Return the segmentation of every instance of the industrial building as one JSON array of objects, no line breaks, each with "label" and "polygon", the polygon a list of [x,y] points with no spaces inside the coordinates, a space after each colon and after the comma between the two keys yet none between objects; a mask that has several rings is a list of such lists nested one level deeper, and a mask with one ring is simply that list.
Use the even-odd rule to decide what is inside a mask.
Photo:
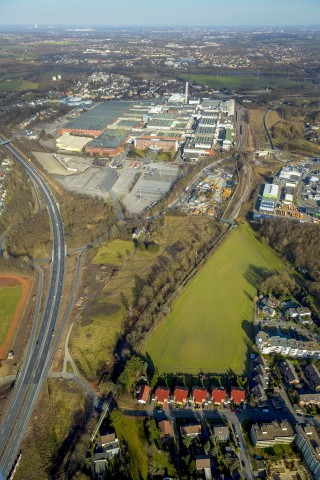
[{"label": "industrial building", "polygon": [[177,152],[179,146],[179,142],[177,138],[173,138],[169,136],[166,137],[157,135],[155,136],[148,135],[144,135],[134,139],[134,144],[135,148],[140,150],[144,150],[148,148],[152,150],[161,150],[165,152]]},{"label": "industrial building", "polygon": [[97,155],[98,156],[115,156],[123,152],[125,147],[126,142],[129,134],[128,130],[120,129],[106,129],[103,133],[86,145],[85,149],[85,153],[91,156]]},{"label": "industrial building", "polygon": [[[167,102],[160,101],[156,104],[148,100],[135,102],[123,101],[105,101],[92,108],[82,115],[68,123],[60,130],[60,134],[73,134],[79,137],[83,136],[94,138],[90,143],[83,143],[83,147],[86,153],[91,155],[114,156],[124,151],[126,143],[133,143],[137,149],[146,150],[146,149],[161,150],[165,152],[177,152],[180,146],[184,145],[183,152],[186,158],[196,160],[200,157],[210,156],[214,154],[215,145],[219,143],[223,150],[229,149],[233,142],[234,100],[223,101],[219,100],[208,100],[189,104],[188,87],[186,87],[186,94],[172,95]],[[59,142],[58,148],[64,149],[65,136]],[[223,132],[223,138],[219,141],[219,132]],[[79,139],[79,145],[75,151],[81,151]],[[70,140],[66,148],[69,149]]]},{"label": "industrial building", "polygon": [[279,192],[279,185],[273,184],[265,184],[263,191],[263,195],[261,195],[265,198],[277,200]]},{"label": "industrial building", "polygon": [[68,133],[82,133],[82,134],[95,137],[101,134],[108,126],[116,121],[119,117],[121,115],[125,113],[133,103],[124,101],[105,101],[92,108],[82,115],[66,124],[60,131],[59,134]]},{"label": "industrial building", "polygon": [[72,152],[81,152],[85,146],[86,145],[91,141],[91,139],[87,137],[77,136],[71,135],[67,133],[66,133],[56,139],[56,147],[59,151],[60,150]]},{"label": "industrial building", "polygon": [[275,208],[275,201],[274,199],[266,198],[262,198],[261,201],[260,205],[259,212],[264,213],[273,213]]}]

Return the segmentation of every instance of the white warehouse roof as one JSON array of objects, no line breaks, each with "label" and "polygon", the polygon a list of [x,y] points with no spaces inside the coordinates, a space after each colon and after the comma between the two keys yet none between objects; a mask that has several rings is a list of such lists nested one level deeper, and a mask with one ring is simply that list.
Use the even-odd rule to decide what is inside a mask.
[{"label": "white warehouse roof", "polygon": [[279,187],[278,185],[272,184],[265,184],[264,190],[263,193],[263,197],[275,198],[276,199],[278,197]]},{"label": "white warehouse roof", "polygon": [[68,134],[64,134],[56,139],[56,145],[58,149],[63,150],[79,152],[91,141],[92,141],[92,138],[88,137],[83,137],[70,135],[67,133]]}]

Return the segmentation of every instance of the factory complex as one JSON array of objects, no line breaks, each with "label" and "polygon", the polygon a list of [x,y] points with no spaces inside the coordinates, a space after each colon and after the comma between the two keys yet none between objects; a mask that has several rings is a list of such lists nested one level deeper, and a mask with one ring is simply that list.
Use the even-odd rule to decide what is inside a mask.
[{"label": "factory complex", "polygon": [[225,101],[221,100],[188,99],[188,86],[185,94],[175,94],[168,98],[159,99],[158,104],[155,100],[123,101],[105,101],[91,108],[86,112],[73,119],[61,128],[56,143],[57,149],[77,152],[81,151],[90,156],[105,157],[114,157],[124,152],[127,144],[134,145],[136,150],[140,151],[170,152],[172,159],[180,148],[182,158],[189,160],[196,160],[200,157],[212,156],[216,148],[220,150],[229,150],[233,144],[234,133],[235,99]]},{"label": "factory complex", "polygon": [[277,216],[297,219],[301,222],[318,222],[320,218],[320,178],[317,165],[310,163],[303,165],[289,165],[282,168],[274,178],[273,176],[272,183],[261,185],[260,192],[257,199],[255,210],[253,214],[253,218],[257,219],[269,216],[277,217]]}]

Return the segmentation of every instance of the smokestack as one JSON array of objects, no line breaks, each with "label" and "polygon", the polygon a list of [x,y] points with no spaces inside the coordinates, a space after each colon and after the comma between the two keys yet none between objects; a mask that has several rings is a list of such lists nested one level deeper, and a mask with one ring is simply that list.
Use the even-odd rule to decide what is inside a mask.
[{"label": "smokestack", "polygon": [[188,103],[189,91],[189,83],[187,80],[186,84],[185,95],[185,103]]}]

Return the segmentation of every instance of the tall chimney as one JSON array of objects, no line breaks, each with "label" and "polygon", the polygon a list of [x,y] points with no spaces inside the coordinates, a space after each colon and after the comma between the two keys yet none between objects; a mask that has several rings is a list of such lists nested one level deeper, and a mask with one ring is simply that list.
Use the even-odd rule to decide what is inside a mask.
[{"label": "tall chimney", "polygon": [[189,83],[187,80],[186,84],[185,95],[185,103],[188,103],[189,91]]}]

